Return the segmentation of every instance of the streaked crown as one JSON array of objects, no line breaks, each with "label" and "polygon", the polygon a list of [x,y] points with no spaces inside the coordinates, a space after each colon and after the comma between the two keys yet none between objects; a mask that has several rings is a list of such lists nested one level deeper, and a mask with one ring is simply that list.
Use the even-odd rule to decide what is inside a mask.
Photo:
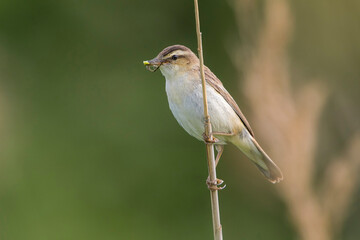
[{"label": "streaked crown", "polygon": [[160,68],[163,74],[165,73],[174,73],[180,71],[184,71],[192,69],[199,65],[199,60],[195,54],[188,48],[182,45],[174,45],[167,47],[160,52],[153,60],[144,61],[144,65],[151,71],[155,71]]}]

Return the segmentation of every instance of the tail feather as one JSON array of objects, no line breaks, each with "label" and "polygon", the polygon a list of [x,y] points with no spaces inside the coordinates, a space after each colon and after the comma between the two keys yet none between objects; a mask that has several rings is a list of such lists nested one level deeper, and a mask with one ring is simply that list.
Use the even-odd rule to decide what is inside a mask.
[{"label": "tail feather", "polygon": [[233,143],[236,146],[255,164],[262,173],[269,181],[273,183],[277,183],[284,179],[281,171],[278,166],[274,163],[257,142],[244,128],[241,133],[238,135]]}]

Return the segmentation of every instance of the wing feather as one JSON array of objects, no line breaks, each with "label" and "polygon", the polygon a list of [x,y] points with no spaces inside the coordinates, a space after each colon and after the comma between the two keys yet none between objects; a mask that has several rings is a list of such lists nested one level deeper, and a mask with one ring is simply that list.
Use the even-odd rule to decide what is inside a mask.
[{"label": "wing feather", "polygon": [[206,82],[210,85],[223,97],[236,113],[239,117],[242,122],[251,135],[254,137],[254,134],[252,129],[251,128],[249,123],[243,114],[235,101],[232,97],[224,87],[222,83],[216,76],[209,68],[205,66],[204,70]]}]

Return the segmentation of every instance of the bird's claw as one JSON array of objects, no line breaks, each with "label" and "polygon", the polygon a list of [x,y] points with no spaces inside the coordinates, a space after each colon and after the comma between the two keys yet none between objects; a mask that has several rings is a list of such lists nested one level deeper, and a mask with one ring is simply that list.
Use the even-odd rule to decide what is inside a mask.
[{"label": "bird's claw", "polygon": [[213,191],[220,190],[224,189],[226,186],[226,184],[224,184],[224,185],[220,187],[219,185],[221,185],[225,182],[221,179],[216,179],[213,181],[209,180],[211,179],[209,177],[206,181],[206,183],[209,189]]},{"label": "bird's claw", "polygon": [[204,140],[206,144],[213,144],[218,142],[219,140],[216,138],[212,136],[211,137],[204,133],[203,134],[203,140]]}]

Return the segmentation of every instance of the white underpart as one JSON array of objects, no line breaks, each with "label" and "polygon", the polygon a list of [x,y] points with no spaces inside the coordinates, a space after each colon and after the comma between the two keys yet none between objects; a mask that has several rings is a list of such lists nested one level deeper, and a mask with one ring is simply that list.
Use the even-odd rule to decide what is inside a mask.
[{"label": "white underpart", "polygon": [[[201,81],[198,79],[194,79],[194,76],[185,73],[181,74],[173,74],[176,70],[174,69],[160,68],[166,79],[166,91],[168,98],[170,108],[174,116],[180,125],[191,135],[199,140],[203,140],[204,126],[204,119],[203,102]],[[218,132],[230,133],[242,126],[242,122],[232,108],[220,94],[210,86],[207,84],[206,91],[207,89],[207,96],[209,113],[211,120],[213,131]],[[218,137],[220,140],[219,144],[225,144],[223,137]]]}]

